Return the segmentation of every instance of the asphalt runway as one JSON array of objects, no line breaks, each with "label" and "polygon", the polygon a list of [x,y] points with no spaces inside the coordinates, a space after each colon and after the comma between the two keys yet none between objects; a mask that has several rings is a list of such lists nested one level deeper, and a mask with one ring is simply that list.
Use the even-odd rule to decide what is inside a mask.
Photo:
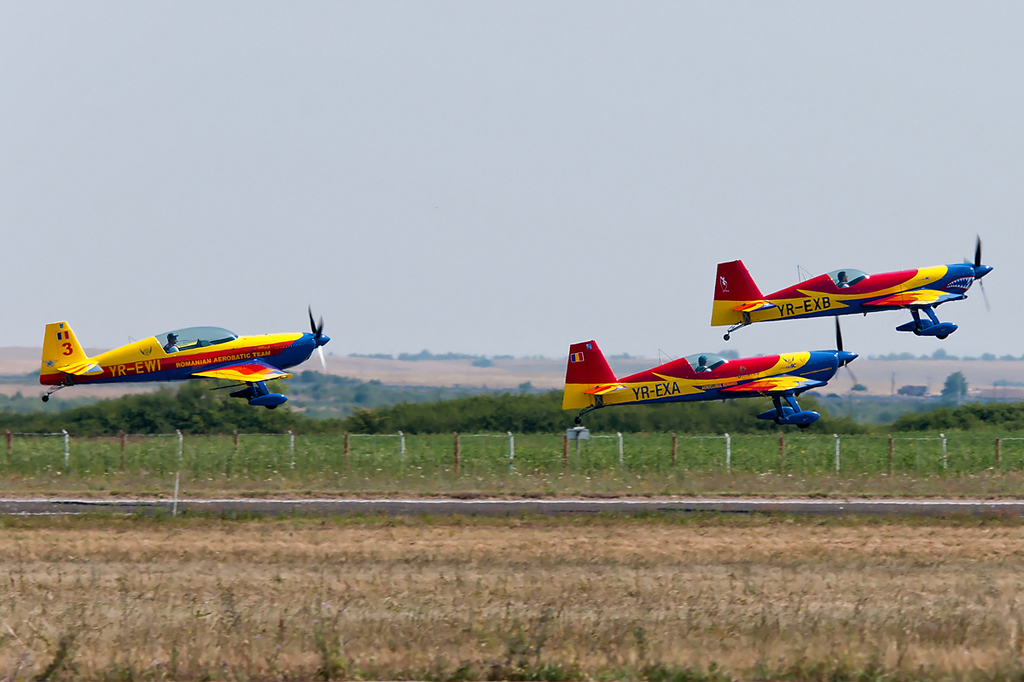
[{"label": "asphalt runway", "polygon": [[[816,516],[868,516],[939,517],[959,516],[1024,518],[1024,500],[880,499],[876,500],[731,498],[727,499],[680,498],[511,500],[507,499],[341,499],[266,500],[258,499],[191,499],[177,501],[177,513],[232,516],[243,515],[279,515],[330,516],[354,514],[368,515],[501,516],[608,514],[680,514],[703,513],[741,514],[770,513]],[[174,513],[174,502],[169,499],[98,499],[0,498],[0,515],[71,515],[95,513],[122,514]]]}]

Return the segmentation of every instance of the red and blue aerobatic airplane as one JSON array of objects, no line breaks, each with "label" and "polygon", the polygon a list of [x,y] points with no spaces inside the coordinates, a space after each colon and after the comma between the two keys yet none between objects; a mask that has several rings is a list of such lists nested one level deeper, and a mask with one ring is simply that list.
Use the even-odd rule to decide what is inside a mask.
[{"label": "red and blue aerobatic airplane", "polygon": [[956,324],[939,321],[932,308],[946,302],[965,299],[968,290],[976,280],[985,291],[980,280],[993,269],[981,262],[981,238],[977,240],[973,265],[969,262],[870,275],[861,271],[847,268],[824,274],[765,296],[760,291],[740,260],[718,264],[711,326],[731,325],[723,338],[728,342],[733,331],[756,322],[862,313],[909,308],[914,320],[898,326],[897,330],[944,339],[958,328]]},{"label": "red and blue aerobatic airplane", "polygon": [[737,359],[728,359],[709,353],[687,356],[620,379],[616,378],[595,341],[570,345],[562,410],[582,409],[574,422],[579,425],[583,415],[596,409],[617,405],[697,401],[764,396],[772,399],[775,408],[758,414],[758,418],[774,420],[778,424],[794,424],[804,429],[820,417],[820,413],[801,409],[795,397],[807,390],[825,386],[841,367],[853,361],[858,355],[842,350],[841,330],[836,320],[837,350],[801,352]]},{"label": "red and blue aerobatic airplane", "polygon": [[316,350],[325,366],[322,347],[331,340],[323,332],[323,319],[315,324],[310,310],[309,316],[311,332],[239,336],[225,329],[214,327],[195,327],[177,330],[146,338],[90,358],[86,355],[67,322],[50,323],[46,326],[41,363],[40,384],[51,386],[42,398],[45,403],[53,392],[77,384],[166,381],[208,378],[232,381],[243,387],[229,395],[247,399],[249,404],[273,409],[287,401],[287,396],[269,391],[265,382],[292,377],[284,369],[301,364]]}]

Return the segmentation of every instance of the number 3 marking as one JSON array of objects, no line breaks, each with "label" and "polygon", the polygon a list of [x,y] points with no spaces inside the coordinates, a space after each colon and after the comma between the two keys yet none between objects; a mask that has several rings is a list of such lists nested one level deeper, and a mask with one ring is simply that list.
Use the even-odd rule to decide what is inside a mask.
[{"label": "number 3 marking", "polygon": [[68,341],[62,344],[64,350],[63,355],[67,356],[73,354],[73,350],[72,346]]}]

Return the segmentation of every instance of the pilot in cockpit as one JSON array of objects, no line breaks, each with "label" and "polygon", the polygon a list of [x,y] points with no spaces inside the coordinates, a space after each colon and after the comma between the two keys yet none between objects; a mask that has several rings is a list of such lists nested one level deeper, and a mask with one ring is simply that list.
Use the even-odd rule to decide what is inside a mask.
[{"label": "pilot in cockpit", "polygon": [[837,282],[836,284],[837,288],[846,288],[850,286],[848,280],[847,273],[844,271],[840,271],[837,276]]},{"label": "pilot in cockpit", "polygon": [[707,360],[706,356],[702,355],[698,359],[698,364],[694,371],[699,372],[697,373],[712,371],[707,365]]},{"label": "pilot in cockpit", "polygon": [[177,336],[170,332],[167,336],[167,344],[163,348],[164,352],[169,354],[173,353],[177,353],[179,350],[177,343]]}]

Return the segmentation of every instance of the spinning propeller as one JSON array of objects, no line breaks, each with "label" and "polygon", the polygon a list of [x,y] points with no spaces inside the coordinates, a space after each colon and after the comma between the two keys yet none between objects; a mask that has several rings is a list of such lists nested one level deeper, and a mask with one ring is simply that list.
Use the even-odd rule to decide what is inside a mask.
[{"label": "spinning propeller", "polygon": [[326,372],[326,362],[322,347],[324,345],[331,339],[323,334],[323,327],[324,323],[321,315],[319,323],[315,322],[310,305],[308,311],[311,331],[315,345],[319,355],[324,372]]},{"label": "spinning propeller", "polygon": [[841,329],[838,316],[835,319],[836,342],[838,367],[845,367],[853,380],[855,385],[859,383],[855,375],[848,365],[851,362],[858,357],[858,354],[850,352],[844,351]]},{"label": "spinning propeller", "polygon": [[[976,247],[973,265],[975,278],[979,283],[986,307],[986,311],[990,312],[991,308],[985,290],[982,278],[992,270],[991,266],[982,265],[982,244],[979,235],[976,242]],[[970,262],[965,259],[965,262]]]}]

